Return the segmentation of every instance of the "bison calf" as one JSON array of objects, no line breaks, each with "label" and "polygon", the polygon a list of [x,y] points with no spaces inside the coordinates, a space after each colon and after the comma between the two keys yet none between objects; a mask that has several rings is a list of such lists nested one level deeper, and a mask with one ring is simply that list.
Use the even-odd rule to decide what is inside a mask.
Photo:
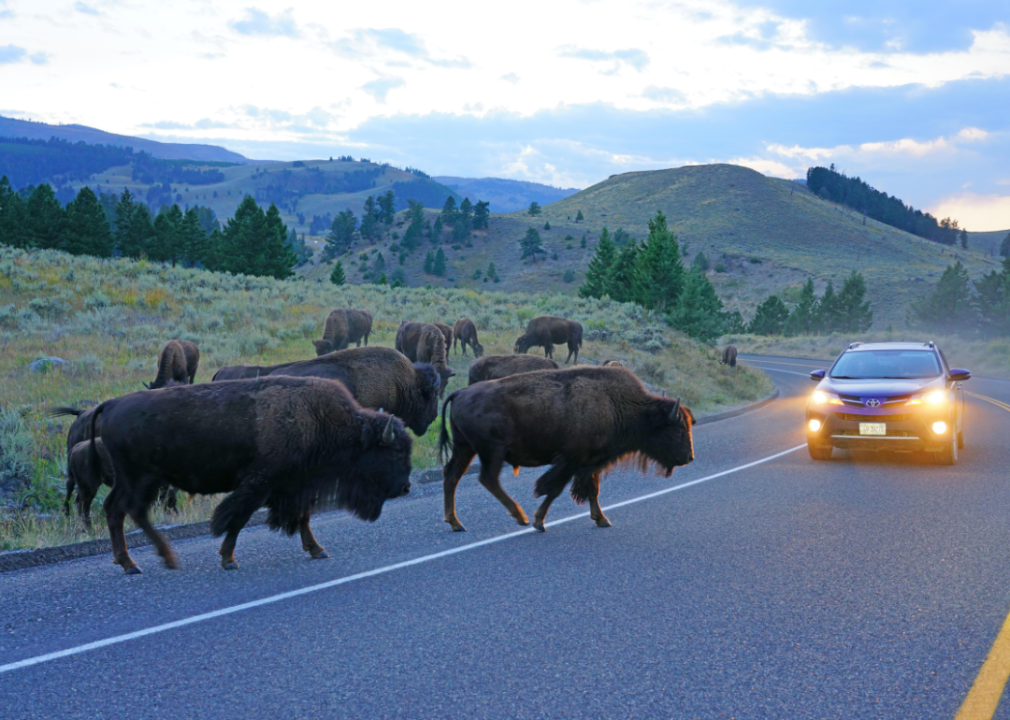
[{"label": "bison calf", "polygon": [[430,363],[440,375],[443,394],[449,379],[455,375],[447,363],[446,347],[444,335],[436,325],[427,323],[403,322],[398,330],[395,340],[395,349],[414,362]]},{"label": "bison calf", "polygon": [[514,348],[515,354],[522,354],[527,352],[530,347],[541,346],[545,348],[545,356],[553,359],[553,350],[555,345],[567,344],[569,351],[566,361],[566,365],[574,357],[574,361],[578,363],[578,354],[582,343],[583,329],[580,323],[562,318],[550,316],[541,316],[530,321],[524,334],[517,339]]},{"label": "bison calf", "polygon": [[144,386],[149,389],[158,389],[175,385],[190,384],[194,383],[200,356],[198,347],[190,341],[174,339],[165,344],[159,354],[157,377],[148,386],[145,382]]},{"label": "bison calf", "polygon": [[451,456],[443,471],[444,519],[456,532],[465,530],[455,513],[455,488],[475,455],[481,460],[479,480],[522,526],[530,523],[524,511],[502,488],[498,478],[504,462],[516,468],[551,466],[535,483],[535,496],[545,498],[534,514],[533,526],[541,532],[550,505],[574,477],[571,494],[576,503],[589,502],[590,516],[600,528],[611,526],[598,504],[600,474],[621,461],[635,462],[644,470],[653,461],[669,476],[675,468],[693,461],[692,427],[694,420],[689,410],[677,401],[650,394],[633,374],[617,368],[580,367],[571,369],[520,374],[467,387],[451,394],[444,403],[440,448],[444,458],[450,441],[445,424],[447,407],[451,404]]},{"label": "bison calf", "polygon": [[[169,388],[159,393],[136,393],[101,403],[92,416],[92,430],[100,422],[102,439],[116,480],[104,506],[115,560],[128,574],[140,571],[127,552],[122,524],[127,514],[144,530],[169,568],[179,567],[168,541],[149,523],[148,508],[163,483],[197,494],[231,493],[217,507],[210,523],[214,536],[226,535],[219,552],[224,569],[237,569],[234,552],[238,534],[258,508],[269,507],[268,525],[291,535],[300,530],[303,547],[314,558],[328,557],[312,534],[308,520],[317,501],[330,499],[363,520],[374,521],[380,516],[384,501],[408,493],[412,442],[400,419],[360,407],[341,383],[324,379],[282,376]],[[89,442],[89,454],[97,475],[105,464],[94,440]]]},{"label": "bison calf", "polygon": [[558,365],[554,360],[544,357],[529,355],[487,356],[476,360],[469,366],[469,385],[488,380],[497,379],[517,374],[539,370],[547,370],[558,369]]},{"label": "bison calf", "polygon": [[455,353],[455,348],[457,341],[462,347],[462,355],[466,355],[467,344],[472,348],[475,358],[479,358],[483,355],[484,349],[478,340],[477,332],[474,322],[468,318],[461,318],[454,324],[453,331],[453,349]]}]

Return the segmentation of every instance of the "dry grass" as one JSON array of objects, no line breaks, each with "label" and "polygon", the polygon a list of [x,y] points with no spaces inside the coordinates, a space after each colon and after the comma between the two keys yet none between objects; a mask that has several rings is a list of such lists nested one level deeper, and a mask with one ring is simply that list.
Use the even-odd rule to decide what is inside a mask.
[{"label": "dry grass", "polygon": [[[285,281],[219,274],[133,261],[78,258],[51,251],[24,251],[0,248],[0,503],[33,492],[44,517],[6,515],[0,525],[0,548],[29,547],[81,538],[81,528],[58,515],[64,487],[65,439],[71,418],[48,418],[45,411],[57,405],[89,406],[108,398],[141,390],[141,382],[154,379],[157,352],[165,341],[176,336],[198,343],[202,355],[197,382],[207,382],[222,365],[278,363],[315,356],[310,340],[321,335],[324,318],[332,307],[350,306],[370,309],[375,319],[371,344],[392,346],[396,329],[403,319],[453,322],[462,315],[474,319],[487,353],[507,354],[530,318],[548,313],[578,319],[585,326],[584,360],[592,362],[618,358],[654,386],[680,397],[699,415],[737,406],[766,395],[771,386],[762,373],[744,369],[734,372],[718,364],[717,352],[669,330],[662,321],[636,306],[560,295],[529,295],[447,289],[393,289],[377,286],[334,286],[302,279]],[[415,443],[414,466],[418,469],[437,465],[436,434],[432,428]],[[449,354],[456,376],[449,383],[450,390],[466,385],[469,358]],[[40,373],[29,369],[29,362],[52,355],[67,362]],[[213,503],[193,502],[193,519],[206,519]]]}]

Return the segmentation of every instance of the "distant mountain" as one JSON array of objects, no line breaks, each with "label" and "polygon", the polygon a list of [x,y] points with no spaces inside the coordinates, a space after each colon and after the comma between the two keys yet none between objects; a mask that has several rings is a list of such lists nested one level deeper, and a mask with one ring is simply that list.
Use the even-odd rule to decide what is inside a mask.
[{"label": "distant mountain", "polygon": [[542,206],[563,199],[580,191],[576,188],[564,189],[538,183],[496,178],[465,178],[449,176],[434,177],[434,180],[454,190],[464,197],[469,197],[473,203],[478,200],[489,201],[491,212],[506,213],[527,209],[531,202],[535,201]]},{"label": "distant mountain", "polygon": [[74,142],[82,141],[91,144],[100,144],[118,147],[132,147],[135,152],[145,152],[156,158],[163,159],[246,164],[251,161],[242,155],[215,145],[165,143],[129,136],[114,134],[82,125],[53,125],[37,122],[19,120],[0,116],[0,136],[14,138],[23,138],[47,140],[54,137]]}]

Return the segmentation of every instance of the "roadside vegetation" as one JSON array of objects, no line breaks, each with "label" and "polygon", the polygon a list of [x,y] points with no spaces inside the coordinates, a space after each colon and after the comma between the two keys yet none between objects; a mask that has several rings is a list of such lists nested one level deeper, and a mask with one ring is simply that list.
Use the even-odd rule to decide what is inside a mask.
[{"label": "roadside vegetation", "polygon": [[[656,390],[663,389],[702,415],[746,404],[769,394],[772,385],[761,372],[721,366],[716,351],[669,329],[662,318],[637,305],[562,295],[530,295],[462,290],[394,288],[387,285],[335,285],[329,282],[234,275],[126,259],[100,259],[51,251],[0,247],[0,505],[0,551],[105,536],[100,508],[93,512],[95,530],[88,534],[76,519],[65,521],[60,513],[64,487],[65,437],[72,418],[50,418],[45,412],[58,405],[90,406],[108,398],[139,390],[155,376],[157,351],[171,337],[196,341],[202,352],[197,382],[207,382],[222,365],[278,363],[315,356],[310,340],[321,336],[325,315],[335,306],[368,308],[374,316],[371,344],[391,347],[401,319],[452,322],[465,315],[475,321],[487,354],[508,354],[528,321],[538,315],[558,315],[580,320],[586,331],[581,357],[591,364],[618,358]],[[437,466],[435,427],[415,442],[415,469]],[[465,386],[470,357],[450,354],[450,364],[456,373],[448,390]],[[184,501],[184,521],[208,518],[213,502]],[[170,516],[159,521],[182,522]]]}]

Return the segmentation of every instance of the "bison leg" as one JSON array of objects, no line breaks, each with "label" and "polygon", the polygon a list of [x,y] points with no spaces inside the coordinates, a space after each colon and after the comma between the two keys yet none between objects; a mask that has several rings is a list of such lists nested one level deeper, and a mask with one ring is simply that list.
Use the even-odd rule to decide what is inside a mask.
[{"label": "bison leg", "polygon": [[566,360],[566,365],[571,360],[574,354],[575,363],[578,364],[578,352],[579,348],[577,344],[568,344],[569,352],[568,356]]},{"label": "bison leg", "polygon": [[160,486],[157,498],[165,510],[172,513],[178,513],[177,500],[177,489],[171,486],[166,484]]},{"label": "bison leg", "polygon": [[572,476],[572,470],[567,464],[562,463],[553,466],[536,481],[534,493],[535,496],[546,496],[535,512],[533,526],[538,531],[545,532],[544,521],[551,504],[558,495],[562,492]]},{"label": "bison leg", "polygon": [[545,356],[553,360],[553,352],[554,348],[553,344],[549,343],[544,344]]},{"label": "bison leg", "polygon": [[529,525],[529,520],[525,512],[505,490],[501,487],[499,477],[504,460],[502,452],[497,452],[485,463],[485,458],[481,457],[481,469],[478,481],[503,505],[518,524],[524,526]]},{"label": "bison leg", "polygon": [[65,516],[70,517],[70,506],[76,482],[68,471],[68,473],[66,484],[66,494],[64,506]]},{"label": "bison leg", "polygon": [[92,504],[95,498],[96,492],[90,488],[79,484],[75,503],[77,507],[78,514],[82,517],[86,527],[91,530],[92,525],[90,516]]},{"label": "bison leg", "polygon": [[573,496],[579,501],[584,495],[590,504],[590,517],[598,527],[611,527],[610,521],[603,513],[598,500],[599,495],[600,477],[599,473],[578,474],[573,485]]},{"label": "bison leg", "polygon": [[212,530],[217,536],[224,532],[226,535],[219,550],[222,567],[227,570],[237,570],[239,566],[235,559],[234,552],[238,535],[253,514],[264,505],[269,495],[269,488],[265,487],[254,478],[248,478],[245,483],[240,481],[240,486],[221,502],[214,512],[211,523]]},{"label": "bison leg", "polygon": [[104,506],[113,554],[113,563],[120,565],[127,574],[138,574],[142,572],[129,555],[126,545],[124,529],[125,512],[123,508],[124,500],[121,485],[116,485],[106,498]]},{"label": "bison leg", "polygon": [[475,453],[454,426],[453,431],[453,454],[443,470],[444,522],[449,523],[454,532],[464,532],[465,528],[457,518],[455,510],[455,494],[458,483],[472,461]]},{"label": "bison leg", "polygon": [[157,554],[162,558],[166,567],[170,569],[179,569],[179,564],[175,555],[170,545],[164,536],[154,528],[149,519],[147,503],[142,506],[130,514],[135,523],[140,527],[156,547]]},{"label": "bison leg", "polygon": [[323,547],[318,544],[310,528],[310,517],[309,513],[305,513],[302,517],[299,524],[299,528],[304,550],[310,553],[313,559],[325,559],[330,557]]}]

